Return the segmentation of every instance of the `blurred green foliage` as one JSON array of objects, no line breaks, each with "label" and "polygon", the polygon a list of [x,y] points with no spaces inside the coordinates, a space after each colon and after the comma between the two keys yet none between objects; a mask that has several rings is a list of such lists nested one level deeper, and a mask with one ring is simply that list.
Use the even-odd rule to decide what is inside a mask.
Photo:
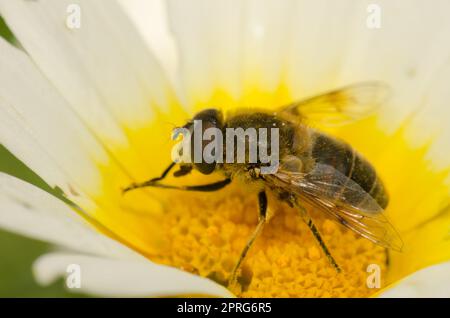
[{"label": "blurred green foliage", "polygon": [[[42,287],[36,284],[32,275],[31,268],[32,264],[37,257],[49,251],[51,247],[45,243],[20,236],[6,231],[0,230],[0,297],[80,297],[76,294],[72,294],[65,290],[63,281],[59,280],[50,286]],[[49,192],[55,192],[38,176],[15,157],[4,147],[0,144],[0,172],[8,173],[33,184]],[[7,27],[0,15],[0,36],[12,43],[16,42],[13,35]]]},{"label": "blurred green foliage", "polygon": [[39,286],[34,280],[31,270],[32,263],[35,259],[49,250],[49,246],[44,243],[26,238],[4,231],[0,231],[0,251],[1,255],[0,272],[0,297],[80,297],[80,295],[70,293],[64,289],[64,283],[62,279],[46,287]]},{"label": "blurred green foliage", "polygon": [[7,41],[12,42],[14,38],[14,36],[12,32],[9,29],[1,16],[0,17],[0,36],[7,40]]}]

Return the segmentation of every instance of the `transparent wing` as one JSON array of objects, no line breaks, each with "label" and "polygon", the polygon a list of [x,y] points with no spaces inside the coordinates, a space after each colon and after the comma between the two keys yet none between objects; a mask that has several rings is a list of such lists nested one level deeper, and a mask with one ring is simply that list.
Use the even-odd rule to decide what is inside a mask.
[{"label": "transparent wing", "polygon": [[316,96],[281,107],[280,111],[288,114],[292,116],[299,116],[301,119],[316,123],[328,125],[340,125],[364,118],[372,114],[389,98],[391,90],[387,85],[380,82],[363,82],[338,89]]},{"label": "transparent wing", "polygon": [[396,230],[390,223],[384,214],[384,210],[380,207],[376,201],[356,183],[335,169],[331,166],[323,164],[316,164],[316,167],[311,172],[303,173],[288,171],[279,168],[276,174],[266,176],[269,180],[277,186],[282,187],[293,192],[301,199],[320,210],[325,212],[335,220],[364,237],[381,246],[399,251],[403,248],[403,242]]}]

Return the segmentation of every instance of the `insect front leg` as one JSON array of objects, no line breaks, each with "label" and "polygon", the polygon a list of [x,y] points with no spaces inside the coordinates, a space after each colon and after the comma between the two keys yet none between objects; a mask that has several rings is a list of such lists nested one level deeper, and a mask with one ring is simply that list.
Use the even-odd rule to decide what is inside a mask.
[{"label": "insect front leg", "polygon": [[236,282],[237,278],[237,274],[245,258],[256,239],[262,231],[263,228],[266,221],[267,207],[267,196],[265,191],[261,191],[258,195],[259,212],[258,223],[255,229],[252,234],[249,238],[245,246],[242,251],[238,260],[234,268],[233,269],[232,273],[228,282],[228,286],[233,286]]},{"label": "insect front leg", "polygon": [[153,178],[141,183],[133,183],[123,189],[123,193],[125,193],[131,190],[132,190],[149,186],[154,183],[163,180],[175,166],[176,164],[175,162],[171,162],[171,164],[165,169],[161,175],[161,176]]},{"label": "insect front leg", "polygon": [[[131,190],[137,189],[140,188],[153,186],[158,182],[166,178],[170,171],[175,167],[176,163],[172,162],[163,172],[160,177],[156,177],[140,183],[133,183],[123,189],[123,193],[125,193]],[[173,175],[176,177],[180,177],[189,174],[192,170],[192,166],[190,165],[181,165],[179,169],[180,170],[175,171]]]},{"label": "insect front leg", "polygon": [[[127,187],[123,189],[123,193],[133,190],[146,187],[153,187],[169,189],[174,189],[187,191],[210,192],[219,190],[223,188],[230,183],[231,183],[231,179],[229,178],[219,181],[212,183],[200,185],[189,185],[177,186],[162,184],[158,182],[163,180],[168,174],[171,170],[176,164],[172,162],[164,171],[160,177],[153,178],[144,182],[140,183],[133,183]],[[188,174],[193,169],[188,166],[181,166],[179,170],[174,173],[175,176],[178,177]]]}]

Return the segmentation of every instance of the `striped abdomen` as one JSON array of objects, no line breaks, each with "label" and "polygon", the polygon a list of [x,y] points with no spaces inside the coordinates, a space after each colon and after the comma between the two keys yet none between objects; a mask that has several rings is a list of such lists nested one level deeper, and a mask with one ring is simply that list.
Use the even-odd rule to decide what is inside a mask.
[{"label": "striped abdomen", "polygon": [[[363,190],[371,195],[384,210],[388,204],[389,199],[382,182],[377,175],[373,166],[353,149],[350,145],[326,135],[315,131],[312,136],[313,140],[312,155],[316,162],[329,165],[333,167],[359,185]],[[357,205],[359,202],[348,202]]]}]

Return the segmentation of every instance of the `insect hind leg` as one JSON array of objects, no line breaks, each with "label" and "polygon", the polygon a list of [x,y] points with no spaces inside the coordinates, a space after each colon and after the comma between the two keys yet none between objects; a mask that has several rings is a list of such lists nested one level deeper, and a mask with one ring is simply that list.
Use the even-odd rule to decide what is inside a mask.
[{"label": "insect hind leg", "polygon": [[335,268],[335,269],[339,274],[341,271],[341,269],[331,254],[323,240],[318,230],[314,224],[311,218],[310,217],[307,223],[307,224],[314,236],[323,251],[331,265]]},{"label": "insect hind leg", "polygon": [[327,247],[320,234],[320,233],[306,210],[303,206],[294,201],[294,205],[301,210],[302,216],[302,217],[307,225],[311,231],[314,237],[321,248],[323,252],[327,258],[329,262],[335,269],[337,273],[341,273],[341,269],[340,267],[335,260]]}]

